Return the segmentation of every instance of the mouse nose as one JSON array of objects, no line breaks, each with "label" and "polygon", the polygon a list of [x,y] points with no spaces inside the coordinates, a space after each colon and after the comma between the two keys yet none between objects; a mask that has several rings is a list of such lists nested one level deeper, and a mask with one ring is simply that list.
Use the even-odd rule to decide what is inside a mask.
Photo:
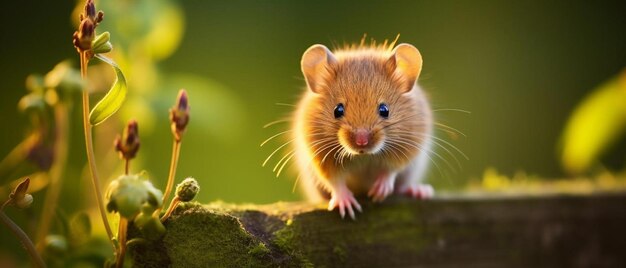
[{"label": "mouse nose", "polygon": [[362,147],[366,146],[369,142],[370,136],[370,131],[369,131],[365,129],[357,129],[355,132],[355,144],[358,146]]}]

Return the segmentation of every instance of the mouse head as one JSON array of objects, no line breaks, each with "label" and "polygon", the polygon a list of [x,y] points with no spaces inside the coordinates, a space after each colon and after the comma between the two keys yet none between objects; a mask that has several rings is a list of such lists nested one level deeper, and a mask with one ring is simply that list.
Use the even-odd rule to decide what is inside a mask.
[{"label": "mouse head", "polygon": [[422,67],[422,57],[414,46],[407,44],[401,44],[392,50],[372,47],[342,50],[333,53],[323,45],[313,45],[302,56],[301,67],[309,89],[315,96],[312,100],[312,110],[308,113],[307,122],[311,127],[310,132],[319,134],[316,139],[327,137],[337,137],[338,142],[348,154],[374,154],[387,151],[408,150],[416,146],[415,133],[420,131],[420,110],[417,104],[414,86]]}]

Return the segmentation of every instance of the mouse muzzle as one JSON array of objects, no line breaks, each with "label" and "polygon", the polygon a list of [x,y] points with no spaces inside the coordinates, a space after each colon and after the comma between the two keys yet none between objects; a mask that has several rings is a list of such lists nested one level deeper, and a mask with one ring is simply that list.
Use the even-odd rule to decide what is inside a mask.
[{"label": "mouse muzzle", "polygon": [[357,129],[354,133],[354,144],[358,147],[364,148],[365,147],[369,144],[369,141],[371,137],[371,132],[365,129]]},{"label": "mouse muzzle", "polygon": [[349,153],[354,155],[371,154],[377,153],[381,149],[382,145],[381,139],[383,138],[380,133],[380,131],[371,130],[371,129],[362,127],[356,128],[345,127],[339,130],[339,139],[340,143]]}]

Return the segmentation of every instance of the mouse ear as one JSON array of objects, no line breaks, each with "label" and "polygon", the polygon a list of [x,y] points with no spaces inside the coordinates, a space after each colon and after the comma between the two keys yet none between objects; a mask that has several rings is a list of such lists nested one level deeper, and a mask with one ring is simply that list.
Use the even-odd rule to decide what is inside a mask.
[{"label": "mouse ear", "polygon": [[332,74],[332,70],[331,67],[338,62],[335,57],[325,45],[316,44],[307,49],[302,56],[301,64],[301,68],[309,88],[311,91],[318,93],[323,86],[328,80]]},{"label": "mouse ear", "polygon": [[388,67],[399,80],[402,81],[403,85],[401,89],[403,93],[411,90],[414,86],[422,68],[422,57],[418,50],[412,45],[404,43],[399,45],[392,51],[392,55],[386,63]]}]

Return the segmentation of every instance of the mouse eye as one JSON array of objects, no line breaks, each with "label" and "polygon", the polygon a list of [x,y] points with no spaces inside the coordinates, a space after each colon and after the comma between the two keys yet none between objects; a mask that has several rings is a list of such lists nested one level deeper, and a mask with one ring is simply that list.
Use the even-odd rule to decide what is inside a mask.
[{"label": "mouse eye", "polygon": [[344,114],[344,105],[341,103],[340,103],[335,107],[334,112],[334,117],[338,119],[339,118],[341,118]]},{"label": "mouse eye", "polygon": [[385,119],[389,117],[389,110],[387,105],[383,103],[382,102],[379,106],[378,110],[381,117],[385,118]]}]

